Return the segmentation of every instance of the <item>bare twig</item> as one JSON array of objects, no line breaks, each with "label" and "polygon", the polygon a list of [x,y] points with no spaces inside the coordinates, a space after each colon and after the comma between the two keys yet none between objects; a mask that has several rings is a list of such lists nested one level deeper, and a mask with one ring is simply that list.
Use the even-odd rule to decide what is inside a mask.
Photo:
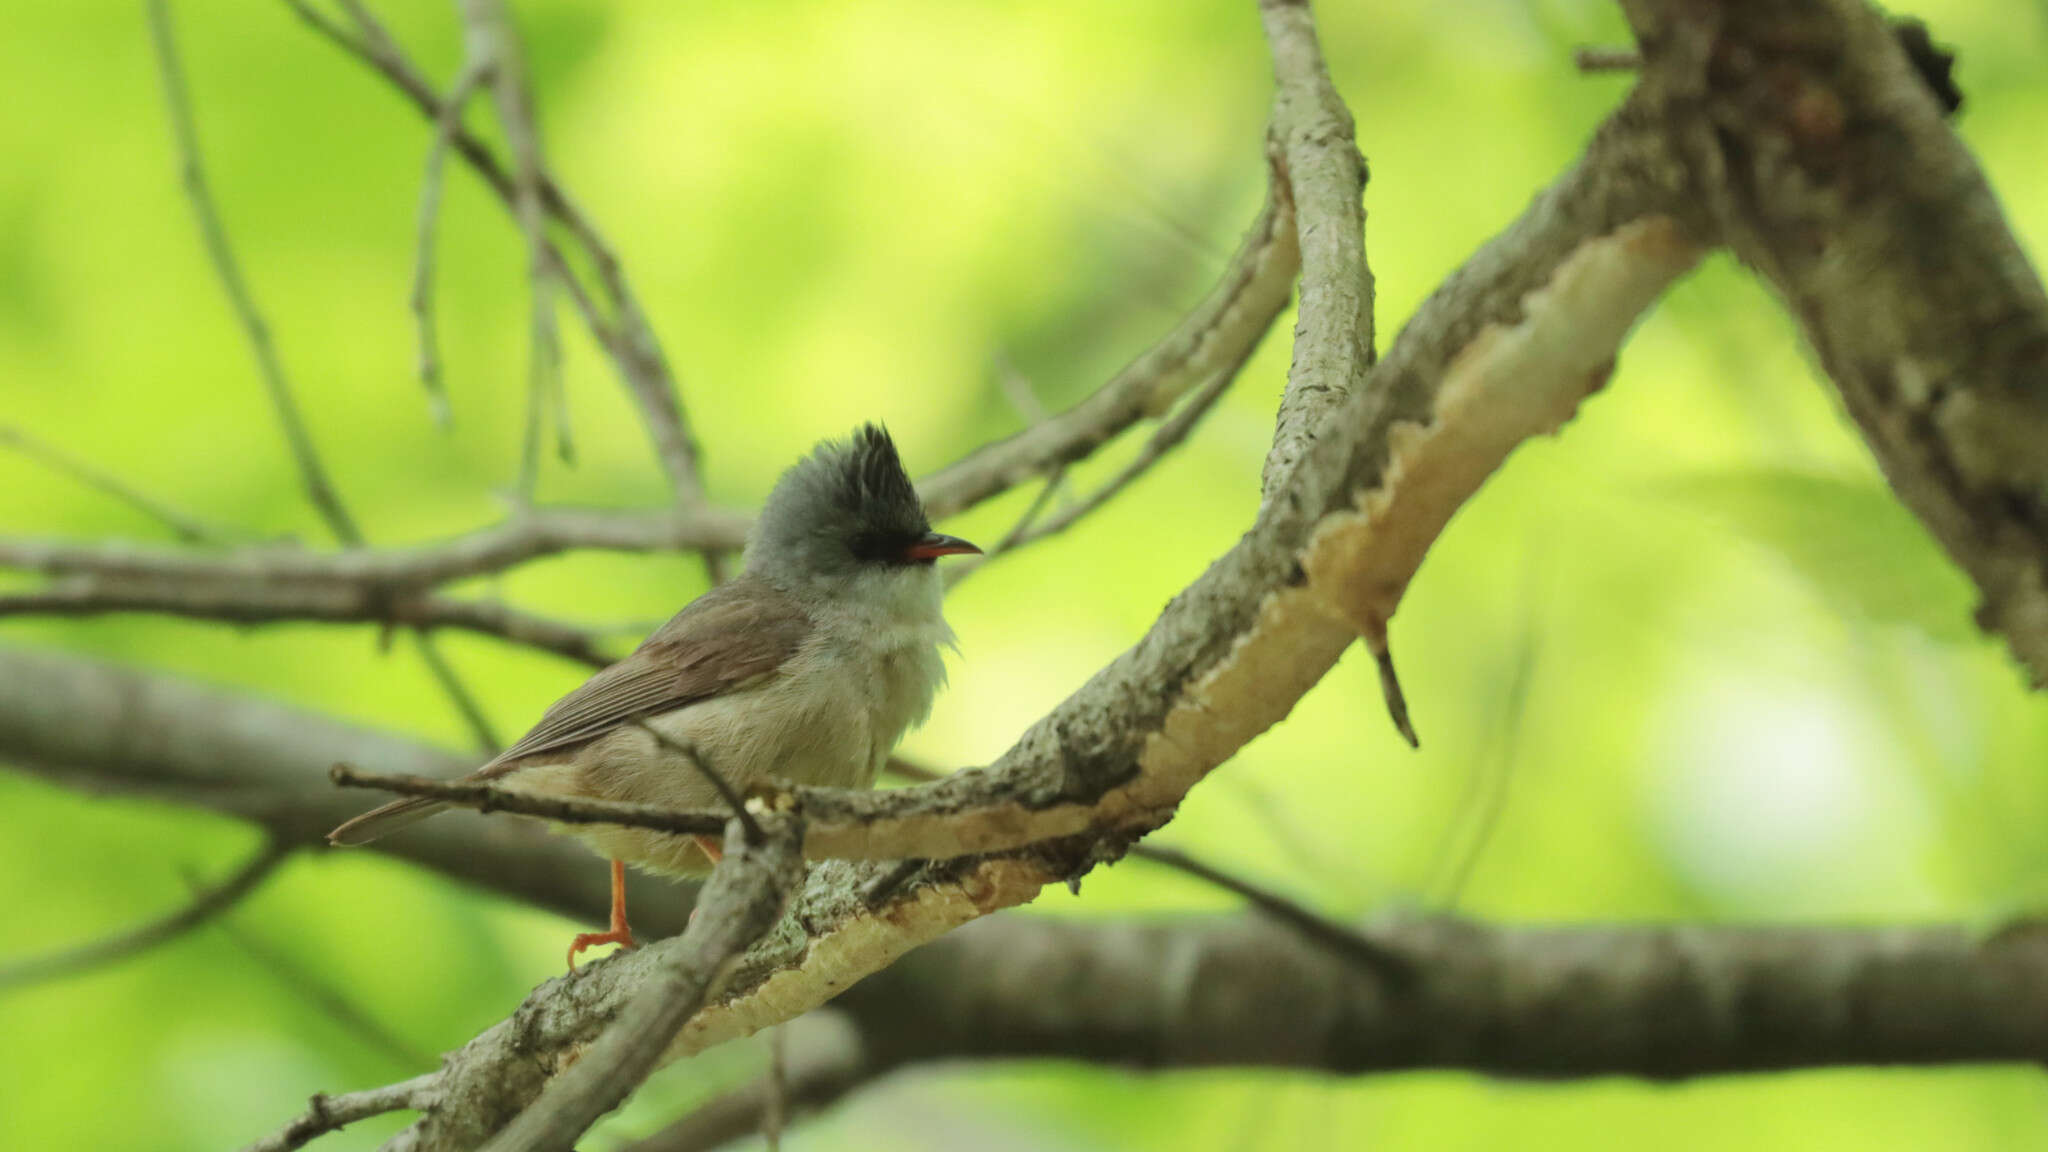
[{"label": "bare twig", "polygon": [[195,213],[205,247],[252,348],[271,401],[296,462],[306,494],[338,541],[347,546],[358,546],[363,539],[334,488],[317,453],[278,354],[266,320],[259,311],[235,259],[204,172],[184,75],[176,50],[167,0],[149,0],[147,11],[184,188]]},{"label": "bare twig", "polygon": [[182,908],[152,922],[85,945],[0,967],[0,990],[84,974],[100,967],[122,961],[175,939],[227,911],[254,890],[284,862],[295,846],[274,838],[228,878],[197,895]]},{"label": "bare twig", "polygon": [[465,64],[442,104],[425,162],[417,211],[416,260],[410,301],[416,324],[418,344],[418,369],[435,422],[444,429],[451,424],[452,413],[442,375],[434,288],[435,232],[443,183],[444,162],[451,138],[460,127],[462,114],[472,93],[489,78],[489,64],[472,61]]},{"label": "bare twig", "polygon": [[774,832],[755,841],[736,825],[726,836],[726,851],[701,897],[697,913],[679,942],[669,948],[614,1022],[575,1063],[549,1083],[534,1102],[485,1145],[485,1152],[553,1152],[568,1148],[600,1116],[618,1105],[652,1072],[679,1031],[705,1001],[722,970],[778,922],[788,896],[804,875],[800,824],[787,816],[772,817]]},{"label": "bare twig", "polygon": [[949,589],[996,557],[1056,535],[1117,497],[1181,444],[1235,380],[1259,345],[1256,340],[1245,346],[1238,358],[1197,390],[1156,428],[1134,458],[1099,488],[1040,521],[1040,516],[1059,477],[1050,477],[1038,497],[1009,533],[984,555],[948,569],[946,578]]},{"label": "bare twig", "polygon": [[[824,1035],[804,1035],[793,1045],[779,1089],[772,1072],[744,1086],[711,1098],[651,1136],[627,1146],[622,1152],[707,1152],[757,1133],[764,1135],[773,1130],[770,1118],[779,1111],[783,1124],[826,1109],[851,1092],[889,1071],[868,1057],[857,1031],[841,1020]],[[820,1015],[816,1013],[777,1029],[775,1043],[782,1044],[781,1034]]]},{"label": "bare twig", "polygon": [[1004,440],[983,447],[921,480],[917,488],[933,518],[955,515],[1032,478],[1056,473],[1064,465],[1086,457],[1142,418],[1163,414],[1184,394],[1244,355],[1244,350],[1256,344],[1285,306],[1299,263],[1292,204],[1284,185],[1273,183],[1260,212],[1218,282],[1173,330],[1088,397]]},{"label": "bare twig", "polygon": [[724,814],[680,811],[653,805],[542,795],[487,784],[362,773],[347,764],[335,764],[329,774],[335,786],[374,789],[405,796],[424,797],[482,812],[504,812],[539,817],[560,823],[607,823],[686,835],[717,835],[731,817]]},{"label": "bare twig", "polygon": [[7,448],[87,487],[112,497],[159,521],[186,543],[202,543],[218,540],[218,534],[198,520],[145,493],[111,474],[13,425],[0,424],[0,448]]},{"label": "bare twig", "polygon": [[415,628],[415,638],[423,661],[470,731],[473,739],[480,751],[487,755],[495,755],[503,746],[488,716],[475,696],[440,650],[438,642],[431,632]]},{"label": "bare twig", "polygon": [[390,1112],[417,1109],[424,1106],[424,1098],[430,1094],[438,1078],[438,1073],[430,1073],[399,1083],[342,1095],[314,1094],[306,1111],[278,1132],[244,1146],[241,1152],[292,1152],[319,1136],[338,1130],[353,1122]]},{"label": "bare twig", "polygon": [[1465,821],[1455,823],[1445,838],[1425,889],[1436,907],[1446,912],[1454,911],[1474,869],[1495,832],[1506,803],[1508,789],[1521,748],[1520,737],[1540,648],[1532,600],[1513,653],[1510,674],[1504,697],[1495,708],[1492,745],[1476,761],[1459,808],[1461,816],[1469,815],[1469,830],[1461,850],[1459,832]]},{"label": "bare twig", "polygon": [[713,548],[736,549],[745,541],[747,518],[725,510],[703,508],[680,512],[642,512],[561,507],[523,510],[504,522],[432,544],[327,552],[270,544],[250,546],[219,554],[131,544],[0,538],[0,566],[57,576],[77,573],[190,583],[254,582],[278,592],[288,586],[366,585],[382,589],[411,590],[505,571],[527,562],[579,549],[641,553]]},{"label": "bare twig", "polygon": [[599,633],[494,602],[462,599],[440,595],[385,596],[364,588],[327,587],[274,598],[260,585],[181,585],[144,578],[77,578],[58,581],[44,588],[20,593],[0,593],[0,617],[20,615],[91,616],[122,612],[145,612],[245,624],[260,624],[298,620],[334,623],[372,623],[418,629],[458,628],[548,652],[596,668],[613,662],[596,641]]},{"label": "bare twig", "polygon": [[1312,941],[1394,983],[1406,983],[1415,977],[1413,960],[1282,895],[1210,865],[1178,849],[1160,845],[1139,845],[1144,851],[1132,854],[1193,876],[1244,898],[1258,911],[1290,927]]},{"label": "bare twig", "polygon": [[762,828],[748,811],[744,800],[731,784],[709,761],[695,744],[678,741],[655,729],[642,716],[631,719],[631,724],[647,734],[666,750],[684,759],[710,784],[730,810],[730,816],[739,822],[751,842],[758,842],[764,834]]},{"label": "bare twig", "polygon": [[401,1068],[415,1068],[432,1064],[432,1055],[413,1046],[326,979],[289,954],[223,917],[213,927],[286,989]]},{"label": "bare twig", "polygon": [[[587,257],[615,312],[608,318],[580,288],[561,255],[550,241],[544,247],[557,277],[636,402],[680,510],[703,503],[698,452],[678,397],[679,388],[614,250],[556,180],[543,167],[537,183],[543,209],[564,227]],[[423,116],[439,124],[445,104],[422,72],[387,32],[352,36],[316,12],[303,0],[283,0],[309,27],[389,81]],[[517,181],[481,139],[460,127],[450,138],[451,147],[516,214]],[[362,10],[357,0],[350,0],[351,10]]]},{"label": "bare twig", "polygon": [[[531,294],[528,422],[520,466],[518,492],[529,502],[536,486],[542,424],[552,405],[558,453],[568,463],[574,455],[560,373],[560,354],[552,294],[558,265],[548,251],[545,214],[540,192],[543,168],[539,138],[522,48],[501,0],[458,0],[465,31],[465,72],[489,72],[498,118],[513,160],[512,210],[527,247]],[[437,120],[437,131],[449,134],[460,128],[460,111],[444,108]]]}]

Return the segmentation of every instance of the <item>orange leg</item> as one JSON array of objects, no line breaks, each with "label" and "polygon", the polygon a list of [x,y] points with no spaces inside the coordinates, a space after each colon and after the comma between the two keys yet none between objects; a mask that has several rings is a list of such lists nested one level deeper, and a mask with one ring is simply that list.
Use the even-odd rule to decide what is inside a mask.
[{"label": "orange leg", "polygon": [[628,949],[639,946],[627,923],[626,904],[625,869],[623,861],[614,859],[611,863],[611,891],[612,895],[609,930],[601,933],[583,933],[575,936],[568,950],[568,967],[573,971],[576,966],[576,957],[582,951],[593,946],[616,943]]},{"label": "orange leg", "polygon": [[709,860],[715,865],[722,859],[722,848],[720,842],[712,836],[700,836],[692,837]]}]

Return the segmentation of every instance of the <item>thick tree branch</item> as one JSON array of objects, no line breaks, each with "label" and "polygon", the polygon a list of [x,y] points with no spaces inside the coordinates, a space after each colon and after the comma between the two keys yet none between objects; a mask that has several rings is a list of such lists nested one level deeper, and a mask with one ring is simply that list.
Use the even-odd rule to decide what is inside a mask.
[{"label": "thick tree branch", "polygon": [[1931,1064],[2048,1060],[2048,925],[2019,925],[1987,938],[1958,927],[1487,927],[1450,919],[1383,924],[1361,930],[1377,946],[1410,962],[1416,980],[1397,985],[1300,937],[1273,933],[1256,916],[1111,925],[1031,918],[996,918],[968,927],[851,990],[835,1002],[860,1028],[868,1058],[883,1067],[943,1059],[1073,1059],[1145,1067],[1265,1064],[1346,1073],[1435,1068],[1532,1077],[1623,1075],[1655,1079],[1847,1064]]},{"label": "thick tree branch", "polygon": [[[1263,1063],[1344,1072],[1449,1066],[1509,1075],[1684,1075],[1843,1063],[1980,1061],[2048,1058],[2048,928],[2022,926],[1985,939],[1961,928],[1603,928],[1489,929],[1450,921],[1380,925],[1358,930],[1417,974],[1402,986],[1306,937],[1274,932],[1263,915],[1126,925],[998,917],[954,933],[844,991],[834,1003],[860,1027],[869,1057],[889,1067],[944,1058],[1064,1058],[1159,1066]],[[145,794],[248,819],[308,844],[361,805],[354,795],[319,786],[323,765],[345,757],[447,775],[466,761],[306,711],[70,657],[0,651],[0,756],[67,786]],[[511,898],[587,919],[604,906],[603,867],[576,844],[520,826],[452,813],[374,847]],[[623,977],[632,953],[543,986],[523,1020],[573,1019],[578,996]],[[658,934],[680,930],[686,905],[657,882],[635,899],[635,923]],[[1169,967],[1191,983],[1165,981]]]},{"label": "thick tree branch", "polygon": [[[652,1072],[680,1029],[706,1001],[728,966],[779,921],[787,897],[803,876],[800,829],[790,817],[762,813],[767,832],[736,817],[727,831],[724,853],[687,929],[679,939],[657,946],[657,966],[602,1035],[566,1071],[550,1080],[535,1101],[486,1143],[484,1152],[563,1152],[599,1117],[617,1106]],[[468,1059],[475,1045],[490,1043],[494,1033],[488,1033],[445,1064],[437,1095],[444,1111],[423,1120],[409,1136],[429,1147],[452,1141],[465,1146],[496,1131],[505,1118],[491,1115],[490,1102],[504,1098],[499,1059]],[[496,1042],[518,1048],[526,1042],[516,1029],[505,1029]],[[400,1138],[393,1152],[403,1152],[409,1141]]]},{"label": "thick tree branch", "polygon": [[2048,296],[2013,236],[1977,164],[1944,119],[1944,104],[1902,51],[1898,36],[1863,0],[1722,0],[1701,4],[1631,0],[1625,3],[1646,57],[1645,85],[1725,241],[1781,293],[1871,447],[1890,484],[1981,591],[1980,626],[2004,637],[2037,686],[2048,687],[2048,408]]}]

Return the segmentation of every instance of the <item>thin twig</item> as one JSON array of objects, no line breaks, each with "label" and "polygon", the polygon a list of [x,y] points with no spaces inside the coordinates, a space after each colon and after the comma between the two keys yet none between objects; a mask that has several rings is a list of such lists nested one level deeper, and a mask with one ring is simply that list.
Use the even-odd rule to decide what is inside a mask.
[{"label": "thin twig", "polygon": [[112,497],[161,522],[182,541],[195,544],[218,541],[219,535],[200,521],[148,495],[111,474],[13,425],[0,424],[0,448],[8,448],[82,485]]},{"label": "thin twig", "polygon": [[1088,397],[1004,440],[988,444],[919,481],[918,490],[934,519],[953,516],[1035,477],[1053,474],[1063,465],[1085,458],[1139,420],[1163,413],[1190,388],[1210,378],[1263,336],[1286,305],[1300,263],[1293,208],[1284,180],[1269,181],[1267,198],[1231,261],[1209,292],[1173,329]]},{"label": "thin twig", "polygon": [[[663,353],[628,282],[619,257],[583,211],[543,167],[538,184],[543,208],[565,229],[589,261],[612,304],[614,315],[607,318],[581,289],[551,240],[546,243],[546,258],[554,264],[559,286],[565,290],[636,402],[680,511],[701,505],[704,495],[699,470],[699,453],[679,398],[679,389]],[[304,0],[283,0],[309,27],[389,81],[429,120],[439,123],[444,107],[437,90],[391,36],[357,16],[365,35],[353,37],[310,9]],[[483,141],[463,128],[451,137],[451,146],[508,208],[516,211],[516,183],[512,174]],[[345,0],[352,11],[364,11],[357,0]]]},{"label": "thin twig", "polygon": [[319,1136],[338,1130],[353,1122],[396,1111],[419,1109],[426,1105],[439,1078],[439,1073],[429,1073],[403,1082],[336,1096],[316,1093],[310,1100],[308,1110],[279,1131],[245,1146],[240,1152],[292,1152]]},{"label": "thin twig", "polygon": [[0,990],[83,974],[129,958],[173,940],[225,912],[256,889],[295,850],[293,845],[273,839],[224,881],[196,895],[182,908],[145,925],[81,946],[30,959],[0,969]]},{"label": "thin twig", "polygon": [[946,579],[949,589],[998,556],[1058,534],[1115,499],[1182,443],[1236,379],[1260,343],[1255,340],[1243,347],[1237,358],[1180,405],[1167,420],[1160,424],[1135,456],[1109,480],[1083,498],[1037,522],[1059,476],[1051,477],[1039,496],[1008,534],[984,555],[949,568]]},{"label": "thin twig", "polygon": [[[843,1023],[826,1034],[798,1044],[790,1055],[780,1091],[782,1123],[820,1111],[889,1071],[889,1067],[871,1058],[857,1030]],[[755,1134],[769,1132],[769,1114],[779,1091],[771,1074],[705,1101],[653,1135],[627,1146],[621,1152],[708,1152]],[[777,1027],[778,1034],[795,1024]]]},{"label": "thin twig", "polygon": [[[560,351],[553,304],[556,264],[548,252],[545,213],[540,192],[543,168],[540,144],[522,48],[501,0],[461,0],[459,6],[465,31],[466,71],[488,70],[498,116],[513,162],[513,212],[527,249],[531,297],[528,423],[520,466],[518,491],[524,501],[530,501],[536,486],[542,422],[553,409],[559,457],[573,463],[574,453],[560,373]],[[445,105],[437,125],[448,133],[461,126],[459,109],[451,114]]]},{"label": "thin twig", "polygon": [[473,91],[489,77],[488,63],[472,62],[465,65],[444,101],[426,158],[417,212],[416,259],[410,301],[416,324],[418,344],[418,370],[436,424],[445,429],[452,424],[452,411],[442,374],[434,289],[435,233],[443,184],[444,162],[451,138],[461,125],[462,114]]},{"label": "thin twig", "polygon": [[556,507],[522,510],[504,522],[430,544],[330,552],[269,543],[210,553],[126,543],[0,538],[0,566],[52,575],[85,574],[189,583],[258,582],[272,595],[287,585],[362,585],[408,591],[474,577],[498,574],[528,562],[577,550],[643,553],[739,547],[744,541],[748,520],[737,513],[707,507],[688,511],[633,511]]},{"label": "thin twig", "polygon": [[1177,849],[1160,845],[1135,845],[1130,854],[1170,867],[1241,896],[1262,912],[1291,927],[1309,939],[1393,982],[1411,981],[1417,974],[1412,960],[1292,900],[1205,863]]},{"label": "thin twig", "polygon": [[479,701],[440,650],[437,639],[427,630],[415,628],[414,633],[423,662],[470,730],[473,739],[480,751],[487,755],[495,755],[504,746]]},{"label": "thin twig", "polygon": [[122,612],[142,612],[246,624],[309,621],[331,623],[376,623],[384,626],[428,629],[457,628],[547,652],[599,669],[614,661],[597,641],[602,632],[530,613],[499,602],[463,599],[444,595],[389,597],[361,587],[326,587],[276,600],[262,584],[179,584],[140,574],[132,577],[71,577],[38,589],[14,593],[0,592],[0,617],[30,615],[82,617]]},{"label": "thin twig", "polygon": [[181,63],[177,55],[167,0],[149,0],[147,11],[184,188],[195,213],[205,247],[252,348],[272,404],[296,462],[308,498],[339,542],[350,547],[361,545],[362,536],[340,500],[320,460],[275,347],[268,325],[258,308],[235,259],[201,163],[198,140]]},{"label": "thin twig", "polygon": [[647,723],[644,715],[632,719],[630,723],[650,736],[662,747],[686,760],[710,783],[730,810],[732,817],[740,822],[751,842],[758,843],[763,834],[762,828],[748,811],[744,800],[728,781],[711,765],[695,744],[678,741],[657,730]]},{"label": "thin twig", "polygon": [[1478,760],[1458,809],[1469,818],[1470,832],[1461,851],[1458,847],[1461,819],[1446,836],[1425,892],[1431,894],[1431,905],[1447,913],[1455,910],[1474,869],[1498,826],[1521,747],[1521,729],[1527,716],[1528,702],[1541,647],[1535,624],[1533,598],[1514,648],[1510,676],[1502,699],[1493,711],[1495,718],[1492,746]]},{"label": "thin twig", "polygon": [[414,1047],[335,986],[295,958],[223,917],[213,926],[286,989],[402,1068],[416,1068],[434,1063],[431,1054]]},{"label": "thin twig", "polygon": [[347,764],[335,764],[330,770],[330,779],[336,786],[374,789],[402,795],[424,797],[486,813],[499,811],[538,817],[563,824],[604,823],[686,835],[719,835],[732,817],[726,814],[675,810],[653,805],[544,795],[509,789],[485,783],[432,780],[414,776],[363,774]]}]

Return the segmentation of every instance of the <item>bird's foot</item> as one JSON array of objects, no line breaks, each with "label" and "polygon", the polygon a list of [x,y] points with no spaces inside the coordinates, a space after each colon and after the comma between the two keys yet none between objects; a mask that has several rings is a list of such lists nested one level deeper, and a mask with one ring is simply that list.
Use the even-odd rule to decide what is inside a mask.
[{"label": "bird's foot", "polygon": [[605,944],[620,944],[625,950],[639,947],[627,921],[626,910],[625,872],[623,861],[615,860],[611,862],[611,903],[609,928],[603,932],[579,934],[573,938],[567,954],[568,968],[573,972],[576,968],[576,958],[579,953],[589,948]]},{"label": "bird's foot", "polygon": [[640,945],[628,927],[620,926],[604,932],[584,933],[576,935],[568,949],[567,961],[570,971],[576,970],[576,957],[584,950],[606,944],[619,944],[625,949],[635,949]]}]

